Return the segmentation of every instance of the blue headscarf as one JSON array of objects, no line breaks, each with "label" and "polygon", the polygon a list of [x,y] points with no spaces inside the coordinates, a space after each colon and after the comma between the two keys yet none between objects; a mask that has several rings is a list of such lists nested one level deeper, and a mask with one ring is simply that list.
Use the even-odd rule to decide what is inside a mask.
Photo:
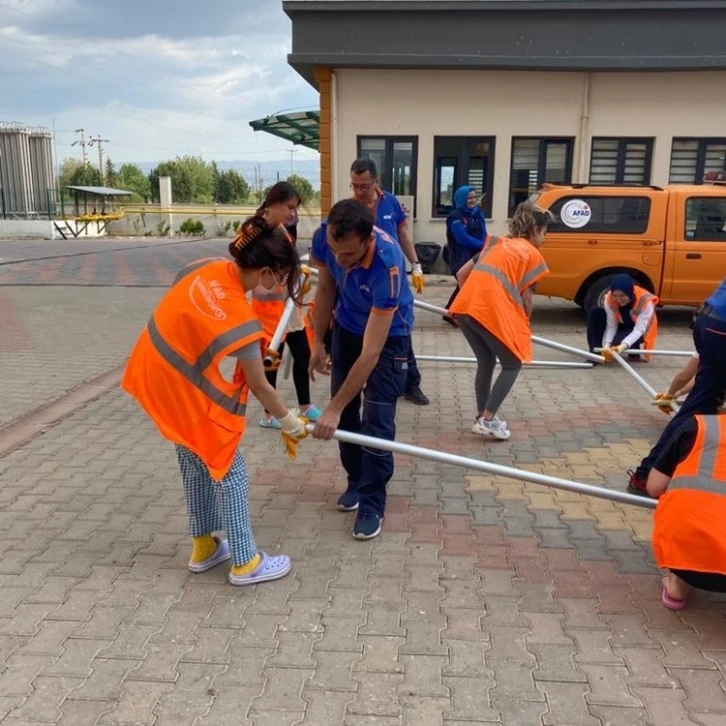
[{"label": "blue headscarf", "polygon": [[631,302],[634,300],[635,294],[634,290],[635,282],[629,274],[620,274],[615,276],[611,282],[610,287],[610,291],[619,291],[624,293],[628,297]]},{"label": "blue headscarf", "polygon": [[481,208],[477,205],[472,208],[468,208],[467,200],[470,193],[476,191],[472,186],[461,186],[455,191],[453,199],[455,208],[467,216],[474,214]]}]

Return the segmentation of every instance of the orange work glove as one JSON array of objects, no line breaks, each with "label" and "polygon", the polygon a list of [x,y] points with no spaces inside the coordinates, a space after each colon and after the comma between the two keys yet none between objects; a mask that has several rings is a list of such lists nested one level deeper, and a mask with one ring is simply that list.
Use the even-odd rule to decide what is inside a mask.
[{"label": "orange work glove", "polygon": [[[281,357],[279,352],[268,348],[264,355],[263,360],[264,367],[268,371],[277,371],[281,364]],[[269,363],[267,359],[271,359]]]}]

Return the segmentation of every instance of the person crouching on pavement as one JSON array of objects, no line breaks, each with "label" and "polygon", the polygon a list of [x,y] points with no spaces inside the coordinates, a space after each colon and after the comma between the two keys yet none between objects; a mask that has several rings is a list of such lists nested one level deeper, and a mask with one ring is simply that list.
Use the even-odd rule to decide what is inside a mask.
[{"label": "person crouching on pavement", "polygon": [[[296,455],[297,443],[306,436],[305,420],[286,407],[265,377],[260,343],[264,329],[246,300],[246,292],[260,285],[271,291],[283,283],[293,296],[300,273],[299,258],[284,229],[270,226],[259,216],[246,221],[229,248],[233,261],[219,258],[199,260],[182,269],[158,305],[134,347],[125,370],[121,387],[138,402],[164,437],[176,445],[193,543],[188,568],[195,573],[204,572],[229,559],[233,562],[227,578],[232,585],[240,586],[283,578],[292,568],[287,555],[271,556],[257,549],[252,531],[248,499],[249,484],[244,458],[238,448],[246,428],[245,414],[249,391],[280,421],[283,439],[292,459]],[[239,363],[233,383],[227,380],[219,370],[220,363],[229,356]],[[219,530],[226,530],[228,540],[213,536]]]},{"label": "person crouching on pavement", "polygon": [[[330,440],[337,429],[392,441],[395,437],[395,420],[397,401],[405,389],[413,322],[413,296],[408,284],[404,259],[400,246],[388,235],[374,227],[373,215],[364,203],[347,198],[332,206],[325,225],[314,234],[311,261],[319,270],[314,309],[315,344],[311,355],[311,377],[316,373],[331,374],[331,401],[316,423],[313,437]],[[386,502],[386,487],[394,471],[393,455],[388,452],[341,442],[339,446],[341,459],[348,481],[347,490],[337,501],[337,509],[345,512],[358,511],[352,533],[356,539],[371,539],[381,532]],[[324,349],[324,334],[330,322],[335,307],[330,359]],[[364,395],[361,415],[361,390]]]},{"label": "person crouching on pavement", "polygon": [[[587,336],[590,353],[601,347],[603,356],[607,362],[612,362],[612,352],[621,353],[630,348],[639,349],[642,344],[646,351],[655,348],[658,330],[658,324],[655,308],[659,300],[655,295],[636,285],[634,280],[629,274],[619,274],[614,277],[604,301],[604,307],[594,307],[588,315]],[[640,360],[640,356],[634,354],[630,359],[634,361]],[[647,356],[642,356],[646,362],[651,359]]]},{"label": "person crouching on pavement", "polygon": [[653,549],[658,566],[671,571],[663,578],[662,599],[664,606],[672,610],[681,610],[686,606],[688,597],[693,588],[722,593],[726,592],[726,447],[726,415],[697,416],[686,420],[673,436],[650,472],[647,484],[648,493],[659,500],[654,516]]}]

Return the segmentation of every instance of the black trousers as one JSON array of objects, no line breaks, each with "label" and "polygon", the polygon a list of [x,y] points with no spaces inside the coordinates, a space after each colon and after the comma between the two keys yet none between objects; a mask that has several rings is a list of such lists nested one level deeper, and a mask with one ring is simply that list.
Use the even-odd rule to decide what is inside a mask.
[{"label": "black trousers", "polygon": [[688,584],[697,589],[711,592],[726,593],[726,575],[715,573],[707,573],[683,570],[672,569],[671,572]]},{"label": "black trousers", "polygon": [[[588,313],[587,332],[587,339],[590,352],[594,352],[596,348],[601,348],[603,344],[603,340],[607,326],[607,317],[605,309],[600,307],[595,307]],[[619,345],[627,335],[633,331],[634,326],[629,320],[628,323],[623,323],[619,324],[614,338],[612,342],[613,345]],[[630,347],[640,349],[642,342],[642,338]]]},{"label": "black trousers", "polygon": [[[285,345],[288,346],[293,358],[292,375],[299,406],[310,406],[310,391],[309,368],[311,353],[305,329],[287,333],[285,341],[280,347],[280,355],[282,355]],[[269,370],[264,373],[267,380],[274,389],[276,386],[278,370]]]}]

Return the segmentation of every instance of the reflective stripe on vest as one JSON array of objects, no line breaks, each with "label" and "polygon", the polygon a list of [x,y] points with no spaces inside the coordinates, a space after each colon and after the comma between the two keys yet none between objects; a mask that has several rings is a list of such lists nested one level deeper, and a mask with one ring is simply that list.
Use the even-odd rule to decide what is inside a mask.
[{"label": "reflective stripe on vest", "polygon": [[525,289],[538,276],[548,269],[544,262],[528,272],[523,276],[517,285],[513,284],[502,271],[497,268],[480,261],[497,243],[500,238],[493,238],[492,243],[483,250],[479,257],[479,261],[474,265],[474,270],[484,272],[493,276],[501,283],[511,298],[521,307],[523,307],[523,300],[521,296],[520,290]]},{"label": "reflective stripe on vest", "polygon": [[172,287],[193,272],[202,267],[213,262],[220,261],[227,261],[225,258],[220,257],[216,258],[208,258],[194,262],[181,269],[172,283]]},{"label": "reflective stripe on vest", "polygon": [[668,486],[668,490],[687,489],[722,495],[726,495],[726,481],[717,481],[715,476],[716,472],[717,458],[720,442],[720,429],[715,417],[701,417],[698,425],[704,427],[704,436],[698,472],[697,476],[677,476],[673,478]]},{"label": "reflective stripe on vest", "polygon": [[[186,362],[167,342],[161,334],[152,315],[147,326],[147,330],[152,344],[161,357],[172,367],[213,402],[231,414],[244,417],[246,412],[246,405],[239,402],[239,394],[244,386],[239,387],[239,392],[236,397],[229,396],[219,389],[205,377],[203,372],[209,363],[203,368],[199,364],[204,363],[210,350],[214,347],[219,351],[226,347],[221,341],[231,333],[237,333],[237,337],[241,339],[249,333],[260,329],[258,321],[250,321],[216,338],[200,356],[193,366]],[[226,342],[227,346],[234,341],[234,336]],[[240,335],[240,329],[245,329],[245,335]]]}]

